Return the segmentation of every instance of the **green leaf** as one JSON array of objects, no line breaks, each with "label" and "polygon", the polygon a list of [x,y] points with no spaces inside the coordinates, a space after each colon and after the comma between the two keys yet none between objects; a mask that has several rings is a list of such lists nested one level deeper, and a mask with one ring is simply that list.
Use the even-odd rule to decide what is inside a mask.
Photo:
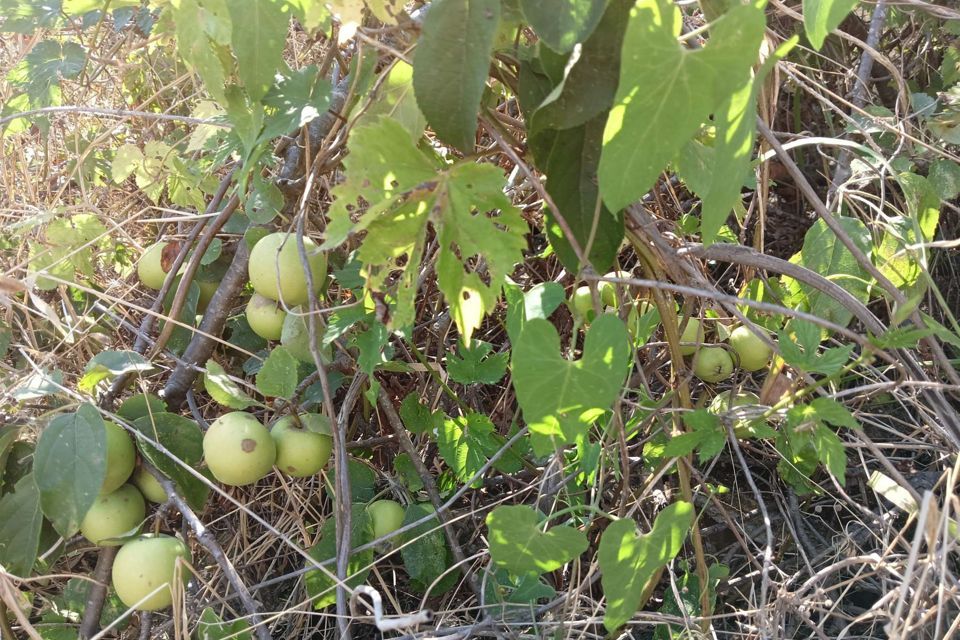
[{"label": "green leaf", "polygon": [[402,400],[399,413],[406,429],[416,434],[433,433],[440,428],[445,418],[443,411],[431,412],[428,406],[420,403],[416,393],[410,393]]},{"label": "green leaf", "polygon": [[11,397],[18,402],[22,402],[60,393],[60,388],[63,384],[63,372],[59,370],[55,370],[49,373],[42,369],[28,376],[23,382],[10,392]]},{"label": "green leaf", "polygon": [[[402,535],[400,550],[406,571],[414,583],[424,588],[429,586],[451,567],[451,554],[441,524],[435,516]],[[405,511],[403,527],[433,513],[432,506],[412,503]],[[449,573],[430,593],[431,596],[440,595],[456,584],[458,577],[455,571]]]},{"label": "green leaf", "polygon": [[845,472],[847,464],[845,448],[838,435],[825,425],[820,424],[815,429],[813,435],[813,442],[822,463],[838,480],[842,487],[845,483]]},{"label": "green leaf", "polygon": [[652,530],[648,534],[637,535],[635,522],[630,519],[617,520],[604,531],[598,548],[598,560],[601,573],[601,582],[607,603],[604,619],[604,625],[608,631],[613,632],[627,622],[642,604],[641,597],[647,582],[681,550],[683,542],[693,522],[694,510],[692,503],[676,502],[666,507],[655,519]]},{"label": "green leaf", "polygon": [[78,389],[85,392],[90,393],[101,381],[114,378],[129,373],[146,372],[153,369],[153,365],[141,355],[133,351],[103,351],[94,356],[85,367],[84,374],[78,383]]},{"label": "green leaf", "polygon": [[379,86],[376,95],[371,97],[371,102],[358,120],[359,124],[381,115],[389,117],[401,125],[410,135],[412,139],[417,140],[423,135],[426,124],[426,119],[418,107],[413,87],[413,67],[402,60],[396,60]]},{"label": "green leaf", "polygon": [[[307,594],[313,601],[314,609],[322,609],[336,603],[336,582],[329,575],[336,575],[335,563],[331,563],[326,567],[328,572],[315,569],[307,572],[304,577]],[[324,521],[320,535],[320,541],[307,551],[314,560],[321,562],[333,559],[336,555],[337,542],[335,518],[331,516]],[[353,549],[373,540],[373,530],[371,521],[364,504],[353,504],[352,509],[350,543]],[[372,549],[361,552],[350,553],[345,585],[352,587],[362,584],[369,572],[374,559],[374,553]]]},{"label": "green leaf", "polygon": [[538,523],[538,514],[529,505],[499,506],[488,515],[486,521],[488,527],[490,552],[493,563],[516,574],[541,574],[554,571],[581,555],[589,547],[586,535],[577,529],[567,526],[556,526],[543,533]]},{"label": "green leaf", "polygon": [[206,500],[210,488],[184,468],[184,464],[191,467],[199,464],[203,456],[203,434],[196,422],[179,415],[164,412],[136,419],[133,424],[136,430],[164,447],[176,460],[161,451],[141,438],[137,438],[138,448],[143,456],[163,474],[173,480],[178,490],[194,508],[201,508]]},{"label": "green leaf", "polygon": [[845,407],[834,399],[827,397],[820,397],[811,401],[810,405],[815,411],[820,420],[836,425],[856,429],[860,427],[859,423],[850,411]]},{"label": "green leaf", "polygon": [[376,485],[377,475],[370,465],[358,459],[350,458],[348,461],[348,473],[350,480],[352,501],[356,503],[367,503],[371,501],[376,494]]},{"label": "green leaf", "polygon": [[617,211],[640,198],[654,183],[666,165],[701,126],[720,103],[746,81],[751,66],[756,61],[765,26],[763,4],[737,5],[714,23],[708,44],[700,50],[685,49],[677,40],[682,22],[680,10],[670,0],[641,0],[632,10],[624,39],[618,91],[604,131],[603,153],[599,165],[600,192],[610,211]]},{"label": "green leaf", "polygon": [[[190,329],[196,324],[197,308],[199,301],[200,291],[198,283],[194,281],[190,283],[185,301],[177,319],[181,323],[174,326],[167,344],[167,348],[178,355],[183,353],[195,333]],[[164,300],[164,312],[168,315],[182,278],[177,277]],[[165,326],[169,320],[163,320],[161,327]]]},{"label": "green leaf", "polygon": [[297,387],[298,377],[298,362],[284,346],[278,346],[273,348],[256,377],[256,384],[258,389],[264,396],[291,399]]},{"label": "green leaf", "polygon": [[626,328],[618,318],[605,314],[592,324],[585,338],[583,356],[579,361],[566,360],[560,353],[560,340],[554,327],[548,321],[537,319],[527,321],[513,350],[512,371],[517,398],[531,431],[534,450],[539,456],[552,451],[556,446],[574,442],[601,411],[608,411],[621,392],[629,369],[630,344]]},{"label": "green leaf", "polygon": [[257,102],[266,94],[273,83],[275,74],[282,63],[282,56],[289,25],[289,9],[285,0],[225,0],[232,22],[232,34],[231,41],[236,59],[238,74],[251,101]]},{"label": "green leaf", "polygon": [[224,68],[224,61],[231,61],[232,55],[225,45],[229,44],[232,29],[230,14],[222,3],[215,3],[210,6],[203,6],[196,0],[182,0],[172,6],[172,14],[175,22],[177,49],[184,61],[200,75],[208,92],[222,106],[226,106],[227,69]]},{"label": "green leaf", "polygon": [[835,29],[858,4],[858,0],[803,0],[802,6],[804,26],[807,37],[814,48],[818,50],[822,47],[827,35]]},{"label": "green leaf", "polygon": [[393,463],[394,470],[401,479],[404,485],[412,492],[420,491],[425,486],[417,471],[409,455],[404,452],[394,458]]},{"label": "green leaf", "polygon": [[41,433],[34,456],[34,477],[39,493],[43,512],[62,536],[69,537],[78,531],[81,521],[98,496],[106,474],[106,428],[102,418],[96,408],[89,404],[82,404],[75,413],[57,415]]},{"label": "green leaf", "polygon": [[559,52],[566,52],[571,50],[575,44],[581,42],[591,34],[603,15],[607,0],[562,0],[558,2],[544,2],[540,0],[519,0],[525,18],[535,30],[539,38],[553,50]]},{"label": "green leaf", "polygon": [[286,70],[285,75],[273,85],[262,102],[275,110],[267,118],[259,139],[266,141],[292,132],[324,114],[330,104],[331,84],[320,75],[318,68],[313,64],[296,71]]},{"label": "green leaf", "polygon": [[139,418],[152,414],[161,413],[166,411],[166,405],[160,398],[152,394],[146,393],[144,394],[136,394],[128,398],[122,402],[116,413],[124,420],[128,422],[132,422]]},{"label": "green leaf", "polygon": [[60,84],[62,79],[75,79],[79,76],[86,58],[86,50],[78,42],[51,40],[44,40],[35,44],[28,54],[8,74],[6,79],[14,85],[26,90],[32,109],[60,103]]},{"label": "green leaf", "polygon": [[535,284],[529,291],[525,292],[517,285],[510,282],[504,288],[507,305],[507,313],[506,322],[508,334],[514,343],[518,338],[526,321],[538,318],[546,320],[566,299],[562,285],[556,282],[547,282]]},{"label": "green leaf", "polygon": [[727,439],[727,434],[718,417],[703,408],[683,414],[684,424],[692,430],[669,439],[664,448],[664,455],[671,457],[684,456],[699,448],[699,461],[703,463],[716,456],[723,448]]},{"label": "green leaf", "polygon": [[284,201],[283,196],[278,187],[271,181],[264,179],[259,173],[255,173],[251,182],[251,189],[244,204],[244,210],[250,220],[257,224],[266,224],[273,220],[283,207]]},{"label": "green leaf", "polygon": [[238,619],[231,622],[223,622],[212,608],[208,607],[203,610],[198,620],[196,632],[196,640],[251,640],[252,635],[249,629],[249,625],[244,619]]},{"label": "green leaf", "polygon": [[359,350],[358,364],[363,372],[371,377],[375,368],[389,359],[383,356],[384,347],[389,343],[389,331],[381,322],[373,320],[368,329],[360,333],[354,338],[353,343]]},{"label": "green leaf", "polygon": [[[700,582],[696,572],[688,569],[677,582],[677,588],[664,590],[664,602],[660,609],[661,614],[687,619],[701,615]],[[708,569],[709,614],[714,610],[717,595],[716,588],[720,581],[728,577],[730,568],[722,564],[711,564]],[[654,631],[653,640],[686,640],[692,628],[681,624],[674,625],[669,622],[657,626]]]},{"label": "green leaf", "polygon": [[250,406],[260,404],[255,400],[247,395],[227,374],[221,365],[211,359],[205,364],[204,383],[205,389],[216,402],[227,407],[235,409],[244,409]]},{"label": "green leaf", "polygon": [[32,474],[26,474],[17,484],[13,492],[0,498],[0,563],[6,571],[16,576],[29,577],[37,558],[41,527],[43,520],[40,503],[40,494]]},{"label": "green leaf", "polygon": [[948,159],[941,158],[933,162],[930,166],[927,178],[936,190],[941,200],[950,200],[960,195],[960,164]]},{"label": "green leaf", "polygon": [[471,384],[475,383],[488,384],[496,384],[505,374],[509,357],[509,353],[501,353],[490,355],[493,347],[490,343],[477,340],[472,340],[469,349],[465,349],[462,343],[458,343],[458,355],[451,354],[447,356],[447,371],[451,379],[462,384]]},{"label": "green leaf", "polygon": [[438,137],[466,153],[472,152],[475,144],[476,119],[489,68],[492,49],[500,18],[500,0],[437,0],[432,3],[424,21],[413,61],[413,84],[419,108]]},{"label": "green leaf", "polygon": [[440,455],[460,481],[465,482],[475,475],[501,447],[501,443],[495,436],[493,423],[487,416],[474,412],[461,417],[447,418],[440,426],[437,436],[437,443]]}]

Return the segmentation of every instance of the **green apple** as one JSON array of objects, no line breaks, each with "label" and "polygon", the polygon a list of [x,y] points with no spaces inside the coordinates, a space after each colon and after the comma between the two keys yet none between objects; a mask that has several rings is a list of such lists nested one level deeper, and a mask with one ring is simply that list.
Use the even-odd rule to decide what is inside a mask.
[{"label": "green apple", "polygon": [[198,313],[205,311],[212,297],[219,287],[220,282],[216,281],[211,281],[196,279],[195,281],[199,288],[199,296],[197,306]]},{"label": "green apple", "polygon": [[749,392],[739,392],[734,394],[728,389],[717,394],[712,400],[708,407],[708,411],[715,414],[720,414],[728,411],[736,407],[751,405],[755,405],[760,403],[759,397],[755,393]]},{"label": "green apple", "polygon": [[[698,318],[690,317],[688,320],[680,338],[680,342],[689,344],[681,344],[680,349],[680,353],[685,356],[694,354],[700,347],[704,339],[704,332],[702,324]],[[678,319],[678,327],[683,326],[683,318],[681,315]]]},{"label": "green apple", "polygon": [[276,446],[277,454],[275,464],[279,470],[292,477],[306,477],[314,475],[322,469],[329,459],[332,448],[332,440],[330,422],[328,418],[321,414],[301,414],[299,418],[305,429],[299,428],[292,416],[286,416],[277,421],[273,426],[271,434]]},{"label": "green apple", "polygon": [[106,430],[106,452],[107,466],[106,475],[100,490],[101,495],[113,492],[126,482],[133,471],[136,460],[136,451],[132,438],[124,428],[108,420],[105,424]]},{"label": "green apple", "polygon": [[[598,291],[604,304],[610,307],[617,307],[619,303],[617,295],[617,287],[623,288],[627,285],[605,281],[598,282]],[[628,279],[632,277],[631,273],[624,271],[613,271],[604,275],[605,278],[611,278]]]},{"label": "green apple", "polygon": [[155,477],[142,466],[137,468],[133,475],[132,480],[141,493],[148,501],[158,504],[164,504],[167,500],[167,496],[163,487]]},{"label": "green apple", "polygon": [[582,286],[577,288],[571,296],[570,303],[572,310],[577,317],[589,321],[594,316],[594,310],[591,292],[589,286]]},{"label": "green apple", "polygon": [[402,524],[404,517],[404,509],[400,504],[392,500],[386,499],[376,501],[368,505],[367,510],[372,520],[374,532],[374,539],[379,539],[397,530]]},{"label": "green apple", "polygon": [[123,545],[117,554],[112,569],[112,582],[116,594],[125,605],[136,610],[153,611],[165,608],[172,604],[175,581],[179,573],[184,586],[190,577],[186,566],[177,567],[183,562],[189,562],[191,557],[187,546],[177,538],[161,534],[142,536]]},{"label": "green apple", "polygon": [[[296,238],[292,235],[280,232],[276,232],[263,237],[251,250],[248,269],[251,284],[256,292],[265,297],[277,301],[282,300],[288,308],[307,303],[309,299],[306,274],[301,263]],[[326,256],[310,238],[304,238],[304,246],[312,275],[314,288],[317,293],[324,283],[326,272]]]},{"label": "green apple", "polygon": [[203,446],[204,456],[208,467],[216,479],[226,485],[240,486],[254,483],[268,474],[271,470],[276,459],[276,446],[267,429],[253,415],[243,412],[230,412],[220,417],[211,424],[203,438]]},{"label": "green apple", "polygon": [[733,360],[729,353],[721,346],[704,346],[694,354],[693,361],[694,374],[703,381],[710,383],[716,383],[727,379],[732,375],[734,368]]},{"label": "green apple", "polygon": [[[755,334],[747,326],[740,326],[733,330],[729,338],[729,343],[738,355],[740,367],[748,371],[756,371],[766,367],[772,354],[772,348],[759,336]],[[758,331],[762,331],[758,326]]]},{"label": "green apple", "polygon": [[145,286],[158,291],[162,286],[167,275],[162,266],[162,254],[164,249],[168,243],[161,241],[150,246],[145,250],[137,264],[137,272],[140,280]]},{"label": "green apple", "polygon": [[254,333],[267,340],[277,340],[281,339],[283,324],[288,313],[274,300],[265,297],[255,292],[246,306],[246,315],[247,321]]},{"label": "green apple", "polygon": [[145,517],[146,511],[143,497],[134,485],[125,484],[112,493],[99,496],[83,518],[80,528],[81,534],[91,542],[100,546],[117,546],[118,542],[109,542],[109,540],[131,533],[140,525]]}]

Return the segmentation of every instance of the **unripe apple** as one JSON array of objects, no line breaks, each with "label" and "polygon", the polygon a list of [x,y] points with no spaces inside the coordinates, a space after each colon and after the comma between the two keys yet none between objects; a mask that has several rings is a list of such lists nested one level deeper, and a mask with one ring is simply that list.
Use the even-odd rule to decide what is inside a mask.
[{"label": "unripe apple", "polygon": [[145,286],[158,291],[162,286],[165,280],[167,273],[163,270],[162,263],[162,252],[168,243],[161,241],[150,246],[145,250],[137,264],[137,272],[140,280]]},{"label": "unripe apple", "polygon": [[[255,291],[264,297],[277,301],[282,299],[286,306],[291,307],[307,303],[309,300],[306,274],[301,263],[296,238],[292,235],[280,232],[265,235],[251,250],[248,269],[251,283]],[[304,246],[312,274],[314,289],[318,292],[322,287],[326,273],[326,256],[310,238],[304,238]]]},{"label": "unripe apple", "polygon": [[87,512],[81,523],[80,533],[91,542],[100,546],[117,546],[118,542],[109,542],[109,540],[133,532],[142,522],[146,514],[144,499],[135,486],[126,484],[111,493],[99,496]]},{"label": "unripe apple", "polygon": [[732,375],[734,367],[733,359],[722,346],[704,346],[693,356],[693,364],[694,374],[703,381],[710,383],[715,383],[727,379]]},{"label": "unripe apple", "polygon": [[134,473],[132,479],[133,483],[137,486],[144,498],[153,503],[162,504],[167,501],[167,496],[163,487],[155,477],[143,467],[138,467]]},{"label": "unripe apple", "polygon": [[755,334],[746,326],[738,326],[731,334],[729,338],[730,345],[738,355],[740,367],[748,371],[756,371],[766,367],[772,354],[772,348],[759,336]]},{"label": "unripe apple", "polygon": [[106,421],[106,462],[107,468],[105,477],[100,491],[101,495],[113,492],[126,482],[133,471],[136,460],[136,450],[131,436],[120,426],[112,422]]},{"label": "unripe apple", "polygon": [[251,414],[243,412],[230,412],[220,417],[211,424],[203,438],[203,446],[204,456],[208,467],[216,479],[224,484],[235,486],[251,484],[267,475],[272,468],[276,458],[276,448],[268,430]]},{"label": "unripe apple", "polygon": [[281,338],[283,325],[287,312],[275,301],[254,292],[246,307],[246,315],[247,321],[254,333],[267,340],[277,340]]},{"label": "unripe apple", "polygon": [[589,286],[582,286],[577,288],[571,296],[570,303],[573,311],[576,316],[587,321],[591,320],[594,314],[593,302],[591,292]]},{"label": "unripe apple", "polygon": [[321,470],[329,459],[332,448],[330,420],[322,414],[301,414],[299,418],[305,429],[298,428],[292,416],[286,416],[277,421],[273,426],[271,434],[276,446],[277,454],[275,464],[279,470],[292,477],[307,477],[315,474]]},{"label": "unripe apple", "polygon": [[367,506],[367,510],[372,520],[374,533],[374,539],[378,539],[390,534],[401,527],[404,517],[404,512],[403,508],[400,504],[392,500],[387,499],[376,501]]},{"label": "unripe apple", "polygon": [[123,545],[115,558],[112,570],[112,583],[117,595],[126,606],[143,611],[155,611],[171,605],[173,600],[172,588],[179,571],[184,585],[189,580],[189,573],[186,567],[176,567],[180,561],[190,562],[190,553],[185,544],[176,538],[165,535],[144,535]]},{"label": "unripe apple", "polygon": [[[692,355],[699,349],[704,339],[704,333],[702,325],[699,319],[694,317],[690,317],[687,322],[680,337],[680,342],[690,344],[681,344],[679,352],[683,355]],[[683,325],[683,318],[678,316],[678,327]]]},{"label": "unripe apple", "polygon": [[759,397],[755,393],[743,391],[734,394],[729,390],[724,390],[716,395],[712,400],[708,408],[711,413],[718,414],[726,412],[736,407],[751,405],[755,405],[760,403]]},{"label": "unripe apple", "polygon": [[205,311],[212,297],[219,287],[220,282],[216,281],[210,281],[197,279],[195,281],[199,288],[199,296],[197,306],[198,313]]},{"label": "unripe apple", "polygon": [[[626,285],[601,280],[598,284],[598,291],[601,297],[601,301],[606,305],[610,307],[617,307],[619,303],[617,295],[617,288],[625,287]],[[628,279],[632,277],[631,273],[624,271],[613,271],[604,275],[605,278],[611,278]]]}]

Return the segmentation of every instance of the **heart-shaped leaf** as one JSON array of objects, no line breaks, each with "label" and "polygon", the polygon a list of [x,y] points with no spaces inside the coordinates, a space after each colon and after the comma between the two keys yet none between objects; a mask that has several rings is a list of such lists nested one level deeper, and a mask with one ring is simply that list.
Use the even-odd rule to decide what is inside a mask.
[{"label": "heart-shaped leaf", "polygon": [[617,317],[605,314],[593,323],[586,336],[582,358],[578,361],[567,360],[560,354],[560,339],[555,329],[547,320],[533,319],[526,323],[513,350],[513,380],[518,400],[530,429],[533,448],[538,455],[549,453],[556,446],[571,443],[584,434],[588,425],[600,412],[608,410],[621,392],[628,371],[630,350],[627,329]]},{"label": "heart-shaped leaf", "polygon": [[531,574],[541,574],[556,570],[585,552],[589,544],[584,533],[569,526],[556,526],[545,532],[540,531],[537,514],[532,508],[522,505],[497,507],[486,518],[489,534],[489,547],[493,563],[518,575]]}]

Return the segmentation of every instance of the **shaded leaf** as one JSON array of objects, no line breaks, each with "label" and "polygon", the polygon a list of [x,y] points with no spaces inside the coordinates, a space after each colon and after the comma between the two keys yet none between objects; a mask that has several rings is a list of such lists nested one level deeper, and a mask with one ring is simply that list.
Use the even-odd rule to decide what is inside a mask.
[{"label": "shaded leaf", "polygon": [[818,50],[822,47],[827,35],[835,29],[858,4],[860,0],[803,0],[802,6],[804,26],[807,37],[814,48]]},{"label": "shaded leaf", "polygon": [[[322,609],[336,603],[336,583],[331,575],[335,577],[336,573],[335,563],[331,562],[326,566],[327,572],[315,568],[304,575],[304,581],[307,594],[312,600],[314,609]],[[318,562],[333,560],[336,555],[337,540],[335,518],[328,517],[321,528],[320,541],[308,550],[311,557]],[[350,540],[351,547],[358,547],[373,540],[373,530],[371,521],[364,504],[353,504],[352,509]],[[350,554],[348,563],[346,585],[352,588],[363,583],[370,570],[369,565],[373,562],[374,554],[372,548],[362,552],[355,552]]]},{"label": "shaded leaf", "polygon": [[555,51],[568,52],[576,43],[581,42],[593,31],[603,14],[607,0],[563,0],[559,2],[544,2],[540,0],[519,0],[524,16],[537,33],[538,37]]},{"label": "shaded leaf", "polygon": [[264,396],[291,399],[297,387],[298,377],[298,362],[284,346],[278,346],[273,348],[257,374],[256,379],[257,388]]},{"label": "shaded leaf", "polygon": [[447,356],[447,371],[451,379],[462,384],[471,384],[475,383],[488,384],[495,384],[505,375],[509,357],[509,353],[501,353],[490,355],[493,346],[489,343],[473,339],[469,349],[465,349],[463,344],[458,344],[458,351],[456,355],[451,354]]},{"label": "shaded leaf", "polygon": [[43,520],[40,503],[40,493],[31,473],[19,480],[13,492],[0,498],[0,563],[6,571],[16,576],[29,577],[37,558],[41,527]]},{"label": "shaded leaf", "polygon": [[518,575],[532,573],[537,575],[556,570],[582,554],[588,547],[586,535],[577,529],[567,526],[554,526],[543,533],[538,522],[538,515],[532,508],[524,505],[498,507],[488,514],[486,521],[488,527],[490,552],[493,563]]}]

